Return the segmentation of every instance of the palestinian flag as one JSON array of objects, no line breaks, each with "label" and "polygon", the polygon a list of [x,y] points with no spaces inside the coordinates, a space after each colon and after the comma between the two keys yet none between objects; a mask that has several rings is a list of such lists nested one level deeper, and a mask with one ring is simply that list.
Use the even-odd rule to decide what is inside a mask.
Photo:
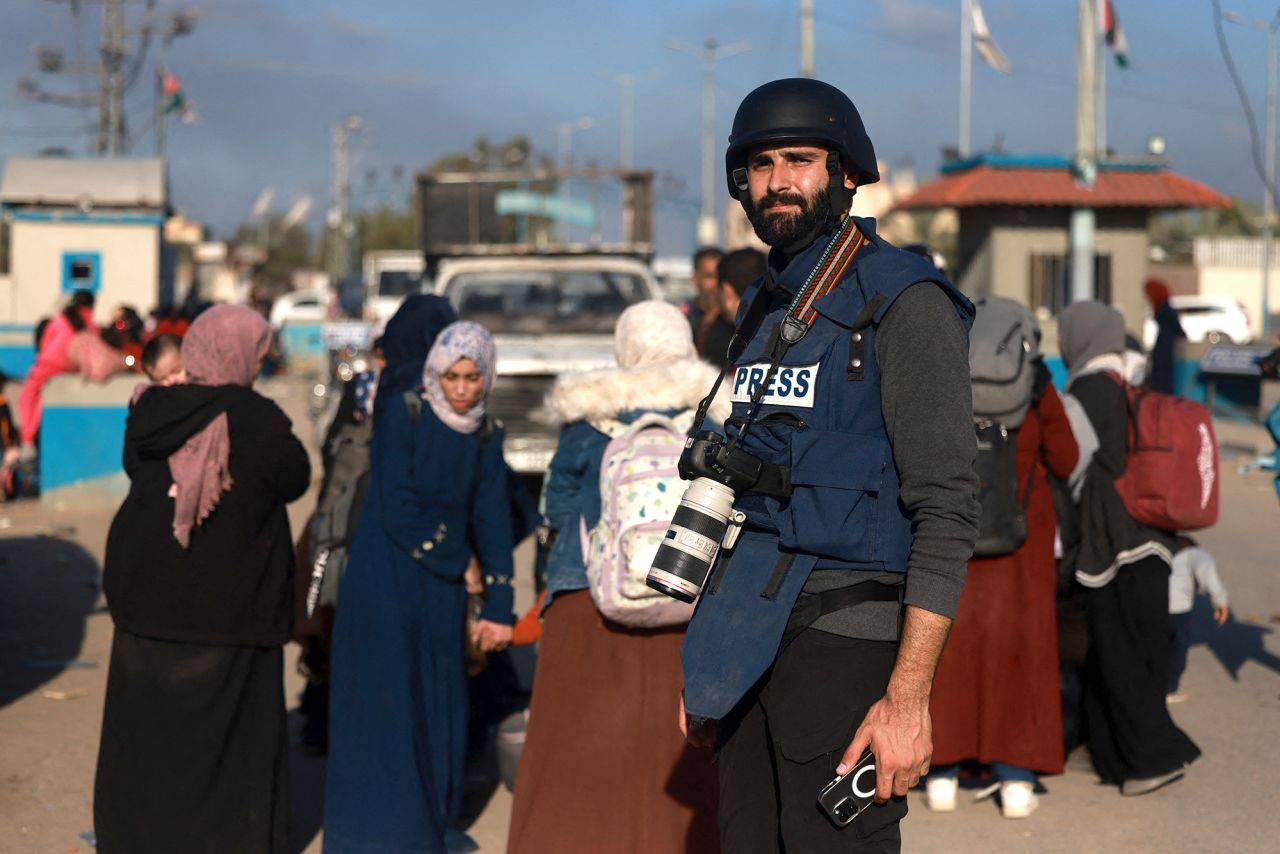
[{"label": "palestinian flag", "polygon": [[1111,0],[1101,0],[1099,7],[1100,17],[1100,28],[1106,44],[1113,52],[1117,66],[1126,69],[1129,65],[1127,40],[1115,14]]},{"label": "palestinian flag", "polygon": [[191,123],[195,121],[197,116],[194,106],[186,96],[185,91],[180,81],[172,72],[165,70],[162,75],[162,94],[164,102],[163,115],[168,115],[174,112],[179,112],[181,120],[185,123]]}]

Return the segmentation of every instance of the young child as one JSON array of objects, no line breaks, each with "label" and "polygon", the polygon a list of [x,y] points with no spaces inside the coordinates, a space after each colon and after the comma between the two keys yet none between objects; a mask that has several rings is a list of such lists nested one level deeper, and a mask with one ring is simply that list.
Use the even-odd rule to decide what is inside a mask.
[{"label": "young child", "polygon": [[142,350],[141,359],[141,368],[153,383],[164,386],[182,384],[187,381],[181,354],[181,339],[171,334],[161,334],[151,339]]},{"label": "young child", "polygon": [[1191,638],[1191,611],[1197,589],[1210,595],[1213,606],[1213,617],[1219,627],[1224,625],[1229,615],[1227,592],[1218,574],[1213,557],[1192,538],[1180,534],[1178,538],[1178,551],[1173,558],[1170,576],[1169,604],[1171,631],[1167,703],[1177,703],[1186,700],[1188,696],[1178,690],[1182,674],[1185,670]]}]

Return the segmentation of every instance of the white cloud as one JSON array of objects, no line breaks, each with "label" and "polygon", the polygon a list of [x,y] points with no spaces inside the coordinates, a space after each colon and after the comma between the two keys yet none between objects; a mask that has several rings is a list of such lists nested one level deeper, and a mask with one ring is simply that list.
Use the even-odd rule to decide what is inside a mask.
[{"label": "white cloud", "polygon": [[326,8],[320,19],[325,27],[336,34],[368,41],[385,41],[389,39],[389,33],[380,26],[364,21],[348,17],[332,8]]},{"label": "white cloud", "polygon": [[946,7],[942,7],[918,0],[873,0],[881,12],[876,24],[885,32],[906,36],[955,31],[959,28],[959,16],[958,7],[953,3]]}]

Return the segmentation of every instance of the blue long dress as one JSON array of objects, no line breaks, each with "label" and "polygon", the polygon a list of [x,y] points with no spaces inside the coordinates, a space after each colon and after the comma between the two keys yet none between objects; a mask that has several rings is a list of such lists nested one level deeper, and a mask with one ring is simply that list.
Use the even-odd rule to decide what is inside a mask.
[{"label": "blue long dress", "polygon": [[371,481],[342,581],[333,638],[331,720],[327,774],[324,843],[325,852],[446,852],[445,837],[456,824],[461,802],[467,711],[463,642],[466,596],[462,576],[471,554],[476,553],[488,581],[483,619],[512,623],[512,539],[500,427],[488,436],[457,433],[438,420],[425,400],[414,423],[402,398],[383,400],[371,448]]}]

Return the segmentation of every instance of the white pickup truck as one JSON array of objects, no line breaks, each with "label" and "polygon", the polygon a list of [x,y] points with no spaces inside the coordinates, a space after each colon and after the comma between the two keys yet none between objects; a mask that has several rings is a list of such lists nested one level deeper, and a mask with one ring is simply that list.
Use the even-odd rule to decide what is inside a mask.
[{"label": "white pickup truck", "polygon": [[505,456],[513,469],[522,474],[543,475],[555,450],[558,432],[544,405],[544,397],[559,373],[612,366],[615,362],[612,335],[617,316],[631,304],[661,297],[660,289],[648,265],[634,256],[599,254],[574,254],[519,257],[473,257],[442,260],[434,278],[433,292],[450,300],[460,318],[477,321],[494,333],[498,356],[497,379],[489,399],[489,412],[506,424]]}]

